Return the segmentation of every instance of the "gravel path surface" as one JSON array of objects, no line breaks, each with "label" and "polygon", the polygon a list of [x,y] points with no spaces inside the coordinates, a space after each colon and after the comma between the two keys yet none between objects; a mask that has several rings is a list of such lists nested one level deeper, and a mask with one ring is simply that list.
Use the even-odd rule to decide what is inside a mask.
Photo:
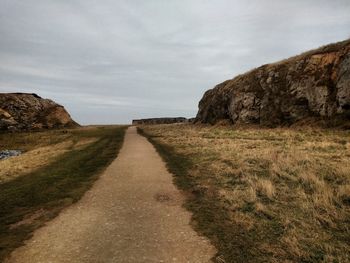
[{"label": "gravel path surface", "polygon": [[175,187],[172,182],[172,175],[167,172],[165,165],[152,145],[143,137],[137,134],[135,127],[130,127],[127,131],[123,147],[117,159],[113,161],[100,178],[81,200],[63,211],[60,215],[43,227],[37,230],[32,238],[23,246],[14,251],[6,262],[44,263],[69,262],[130,262],[134,263],[139,262],[196,262],[201,263],[210,262],[216,251],[207,239],[198,235],[189,225],[191,214],[181,206],[183,202],[183,196]]}]

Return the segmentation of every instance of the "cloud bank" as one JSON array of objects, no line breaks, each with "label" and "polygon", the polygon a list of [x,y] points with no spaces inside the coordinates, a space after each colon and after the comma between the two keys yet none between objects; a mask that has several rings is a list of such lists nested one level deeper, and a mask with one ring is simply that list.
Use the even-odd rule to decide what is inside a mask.
[{"label": "cloud bank", "polygon": [[33,92],[63,104],[77,121],[83,124],[112,123],[128,123],[134,118],[173,116],[193,117],[196,113],[198,102],[204,91],[223,81],[257,66],[285,58],[322,45],[350,38],[350,0],[300,0],[292,1],[270,0],[249,0],[245,1],[231,0],[184,0],[174,1],[152,0],[117,1],[113,0],[0,0],[0,92]]}]

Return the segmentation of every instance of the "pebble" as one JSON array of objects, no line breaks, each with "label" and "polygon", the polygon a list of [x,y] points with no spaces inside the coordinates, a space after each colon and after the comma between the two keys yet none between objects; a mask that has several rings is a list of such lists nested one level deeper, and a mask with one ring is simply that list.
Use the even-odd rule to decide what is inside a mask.
[{"label": "pebble", "polygon": [[2,150],[4,151],[0,151],[0,160],[6,159],[14,156],[19,156],[22,152],[19,150]]}]

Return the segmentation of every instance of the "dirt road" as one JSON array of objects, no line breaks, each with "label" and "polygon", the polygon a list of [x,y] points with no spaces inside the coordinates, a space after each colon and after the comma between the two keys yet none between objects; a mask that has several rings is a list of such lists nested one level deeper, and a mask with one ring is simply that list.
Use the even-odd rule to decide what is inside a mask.
[{"label": "dirt road", "polygon": [[205,238],[199,236],[189,225],[191,214],[181,207],[184,200],[182,195],[175,187],[172,182],[172,175],[167,172],[165,165],[151,144],[143,137],[137,134],[135,127],[131,127],[127,131],[123,147],[117,159],[111,164],[100,178],[78,203],[71,206],[44,227],[36,231],[26,245],[14,251],[6,262],[45,263],[68,262],[133,262],[196,262],[200,263],[209,262],[211,257],[215,254],[215,250]]}]

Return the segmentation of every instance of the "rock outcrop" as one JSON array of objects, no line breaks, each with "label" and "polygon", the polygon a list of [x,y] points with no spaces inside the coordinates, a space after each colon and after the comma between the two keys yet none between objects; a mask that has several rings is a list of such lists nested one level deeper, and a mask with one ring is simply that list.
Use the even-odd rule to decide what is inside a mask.
[{"label": "rock outcrop", "polygon": [[70,116],[63,106],[59,105],[51,100],[42,98],[35,94],[17,93],[0,93],[0,130],[16,131],[27,130],[34,130],[58,128],[66,128],[79,126],[76,122],[72,120]]},{"label": "rock outcrop", "polygon": [[234,124],[244,123],[271,126],[288,125],[314,120],[329,124],[336,125],[348,124],[350,119],[350,39],[342,42],[328,45],[276,63],[264,65],[251,71],[224,82],[205,93],[199,104],[199,110],[195,122],[214,124],[222,120],[229,120]]},{"label": "rock outcrop", "polygon": [[172,118],[166,117],[168,118],[151,118],[145,119],[133,120],[132,123],[134,125],[140,125],[145,124],[149,125],[152,124],[168,124],[179,123],[183,123],[188,122],[188,119],[187,119],[183,117],[178,117]]}]

